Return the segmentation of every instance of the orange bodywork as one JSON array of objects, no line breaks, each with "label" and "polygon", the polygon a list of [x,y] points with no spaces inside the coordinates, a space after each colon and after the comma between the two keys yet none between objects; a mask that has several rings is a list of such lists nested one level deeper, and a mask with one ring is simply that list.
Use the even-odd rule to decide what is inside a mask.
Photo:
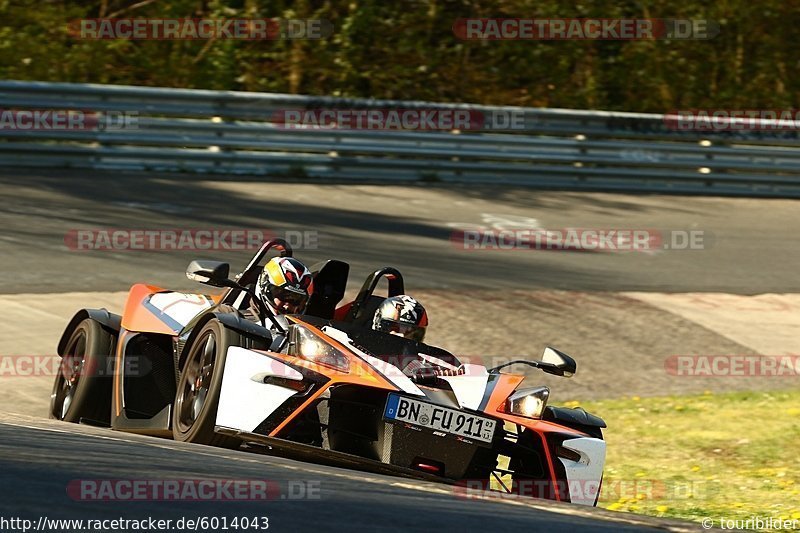
[{"label": "orange bodywork", "polygon": [[528,418],[512,414],[506,413],[504,409],[505,403],[507,399],[514,391],[524,379],[524,376],[515,374],[506,374],[500,373],[500,381],[496,386],[485,407],[484,412],[491,415],[538,432],[546,433],[551,432],[563,432],[565,431],[574,432],[574,429],[566,428],[550,422],[541,420]]},{"label": "orange bodywork", "polygon": [[[154,294],[170,291],[161,287],[145,284],[135,284],[130,289],[125,303],[121,321],[122,333],[117,343],[116,368],[122,368],[123,364],[124,341],[131,332],[145,332],[163,334],[172,336],[179,332],[162,320],[152,311],[143,305],[146,298]],[[114,407],[118,417],[122,411],[122,372],[115,372],[114,387]],[[223,294],[217,294],[208,296],[214,303],[218,303]]]},{"label": "orange bodywork", "polygon": [[[114,393],[114,403],[115,411],[117,416],[121,415],[122,409],[121,388],[122,372],[118,370],[114,372],[114,381],[113,385]],[[115,368],[120,369],[124,367],[122,362],[125,342],[128,332],[123,330],[118,338],[115,359]]]},{"label": "orange bodywork", "polygon": [[[500,381],[495,387],[483,412],[532,431],[541,439],[551,477],[553,481],[557,479],[553,466],[553,459],[544,434],[551,433],[576,433],[575,429],[567,428],[551,422],[537,419],[533,419],[512,414],[505,412],[505,401],[524,379],[523,375],[507,374],[500,373]],[[557,482],[553,484],[557,501],[562,500]]]},{"label": "orange bodywork", "polygon": [[[117,370],[123,368],[123,356],[125,345],[125,341],[129,331],[142,331],[174,335],[175,331],[142,305],[145,298],[153,294],[165,291],[165,289],[155,286],[143,284],[136,284],[131,287],[124,307],[121,324],[123,330],[117,342],[116,365]],[[114,377],[113,389],[114,393],[114,409],[117,416],[121,415],[123,406],[122,391],[122,371],[116,371]]]},{"label": "orange bodywork", "polygon": [[[303,358],[284,354],[270,352],[271,356],[279,358],[292,365],[303,367],[328,377],[330,381],[312,395],[286,419],[271,432],[269,436],[277,436],[281,430],[330,387],[341,384],[351,384],[393,391],[400,390],[364,361],[357,357],[351,356],[349,350],[334,339],[328,337],[326,341],[348,357],[350,367],[347,373],[322,365],[313,362]],[[290,317],[292,321],[300,324],[317,334],[323,337],[327,336],[317,328],[294,317]]]},{"label": "orange bodywork", "polygon": [[[146,298],[154,294],[172,291],[155,286],[144,284],[134,284],[130,290],[125,305],[121,323],[123,328],[129,331],[156,333],[170,335],[175,335],[178,331],[157,316],[156,312],[147,308],[144,304]],[[220,300],[223,294],[199,295],[207,298],[216,305]]]},{"label": "orange bodywork", "polygon": [[[279,436],[283,430],[331,387],[343,384],[349,384],[389,391],[402,390],[365,361],[352,353],[350,349],[314,326],[296,317],[288,317],[290,321],[301,325],[318,335],[348,358],[349,370],[344,372],[301,357],[269,351],[268,356],[282,360],[292,366],[301,367],[325,376],[329,381],[312,394],[284,420],[268,434],[271,438]],[[546,441],[546,433],[573,433],[577,431],[551,422],[518,416],[505,412],[506,400],[524,380],[523,375],[501,373],[496,376],[496,381],[482,411],[488,415],[533,431],[541,439],[551,478],[556,479],[551,453]],[[177,332],[144,305],[146,297],[166,290],[159,287],[145,284],[136,284],[131,288],[126,302],[122,319],[123,332],[119,340],[116,357],[118,368],[122,365],[124,341],[130,332],[151,332],[175,336]],[[114,405],[117,415],[121,414],[123,408],[121,373],[116,373],[114,387]],[[336,309],[336,316],[342,318],[351,309],[351,303]],[[216,304],[222,295],[209,296]],[[555,483],[556,499],[562,500]]]},{"label": "orange bodywork", "polygon": [[123,328],[129,331],[150,332],[170,335],[174,335],[175,331],[152,312],[144,307],[142,304],[145,298],[153,294],[167,290],[156,286],[141,284],[136,284],[131,287],[125,305],[121,324]]}]

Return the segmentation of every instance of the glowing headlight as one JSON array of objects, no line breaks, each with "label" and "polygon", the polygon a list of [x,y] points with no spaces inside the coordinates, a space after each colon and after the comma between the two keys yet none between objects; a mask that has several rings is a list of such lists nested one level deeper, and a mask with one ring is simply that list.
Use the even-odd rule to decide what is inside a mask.
[{"label": "glowing headlight", "polygon": [[536,388],[529,388],[516,391],[509,397],[506,403],[506,408],[508,413],[531,418],[541,418],[543,412],[549,397],[550,391],[548,387],[538,387]]},{"label": "glowing headlight", "polygon": [[345,373],[349,372],[349,359],[345,354],[328,344],[308,329],[301,326],[296,326],[291,329],[293,331],[291,344],[289,350],[289,354],[300,357],[318,364],[326,366]]}]

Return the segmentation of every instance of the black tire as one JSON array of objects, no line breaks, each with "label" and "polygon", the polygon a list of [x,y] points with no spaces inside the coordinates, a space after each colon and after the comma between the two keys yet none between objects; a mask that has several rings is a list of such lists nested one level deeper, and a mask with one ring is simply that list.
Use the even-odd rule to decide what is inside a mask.
[{"label": "black tire", "polygon": [[103,424],[110,424],[113,378],[113,372],[108,371],[113,368],[113,355],[116,342],[115,336],[94,320],[88,318],[81,321],[73,331],[68,341],[55,379],[51,396],[49,418],[78,423],[82,418]]},{"label": "black tire", "polygon": [[185,348],[187,355],[183,364],[175,396],[172,427],[174,440],[227,448],[237,448],[242,442],[238,439],[214,433],[214,428],[227,350],[231,346],[238,346],[241,340],[237,333],[227,328],[216,319],[211,319],[203,326],[191,345]]}]

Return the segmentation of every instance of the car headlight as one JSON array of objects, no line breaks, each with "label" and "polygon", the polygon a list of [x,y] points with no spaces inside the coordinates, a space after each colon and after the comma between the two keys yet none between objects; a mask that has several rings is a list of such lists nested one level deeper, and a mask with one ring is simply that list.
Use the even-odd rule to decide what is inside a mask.
[{"label": "car headlight", "polygon": [[291,355],[299,357],[318,364],[323,365],[338,371],[346,373],[349,372],[350,365],[348,357],[342,352],[329,344],[323,339],[305,327],[295,325],[292,329],[292,338],[288,352]]},{"label": "car headlight", "polygon": [[511,394],[506,402],[506,409],[508,413],[530,418],[541,418],[543,412],[550,394],[550,388],[544,387],[529,388],[518,390]]}]

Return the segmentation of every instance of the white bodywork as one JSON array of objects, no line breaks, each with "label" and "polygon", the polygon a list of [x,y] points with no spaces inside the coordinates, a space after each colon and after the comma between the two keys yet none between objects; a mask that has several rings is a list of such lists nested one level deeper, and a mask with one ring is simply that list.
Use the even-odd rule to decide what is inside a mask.
[{"label": "white bodywork", "polygon": [[[303,376],[294,369],[278,360],[261,353],[238,347],[229,347],[227,354],[216,420],[217,426],[251,432],[265,419],[298,391],[273,384],[264,383],[264,378],[271,375],[301,381]],[[474,410],[478,409],[485,393],[489,375],[484,366],[467,364],[463,375],[441,376],[452,388],[460,407]],[[414,396],[425,397],[425,393],[396,366],[358,350],[345,332],[326,326],[323,330],[329,336],[346,345],[356,355],[372,366],[401,391]],[[453,366],[442,362],[447,367]]]},{"label": "white bodywork", "polygon": [[444,376],[441,378],[449,383],[459,403],[460,407],[474,410],[478,409],[485,393],[489,375],[485,367],[480,365],[470,364],[465,364],[465,372],[463,375],[449,376]]},{"label": "white bodywork", "polygon": [[[297,389],[264,382],[265,378],[272,376],[300,382],[304,379],[301,373],[274,357],[264,353],[237,347],[229,347],[227,354],[216,419],[217,426],[248,432],[252,432],[268,417],[290,398],[298,393]],[[578,454],[578,461],[558,456],[565,470],[571,503],[592,506],[596,504],[601,484],[606,453],[606,443],[600,438],[578,437],[564,440],[561,446]],[[463,374],[440,377],[450,385],[460,407],[477,411],[485,395],[490,374],[483,365],[464,364]],[[375,368],[403,393],[425,398],[426,394],[396,366],[365,353],[357,348],[345,332],[326,326],[323,332],[349,348],[353,357],[358,357]],[[419,354],[421,358],[438,364],[451,371],[456,370],[452,365],[427,355]]]},{"label": "white bodywork", "polygon": [[229,347],[226,360],[215,425],[228,428],[251,432],[283,403],[298,391],[264,382],[264,377],[273,376],[300,381],[304,378],[298,371],[267,355],[239,347]]},{"label": "white bodywork", "polygon": [[593,506],[597,499],[602,478],[606,452],[606,444],[603,440],[595,438],[577,438],[563,441],[562,446],[579,454],[580,458],[577,462],[561,457],[559,459],[565,468],[570,494],[571,502],[575,504]]},{"label": "white bodywork", "polygon": [[193,318],[200,313],[211,307],[214,303],[207,297],[202,295],[174,292],[164,292],[162,293],[155,293],[148,297],[147,304],[155,311],[175,322],[175,325],[184,326]]}]

